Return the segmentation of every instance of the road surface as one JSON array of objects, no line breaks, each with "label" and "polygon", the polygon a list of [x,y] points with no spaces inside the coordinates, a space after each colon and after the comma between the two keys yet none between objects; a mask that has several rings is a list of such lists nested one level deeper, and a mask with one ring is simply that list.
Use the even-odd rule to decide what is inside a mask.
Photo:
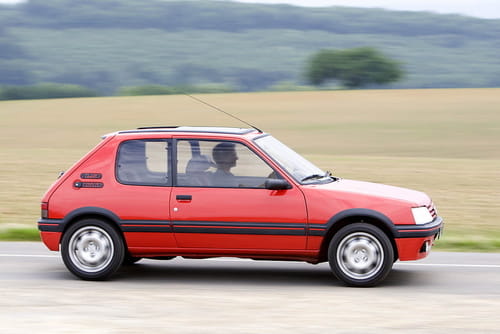
[{"label": "road surface", "polygon": [[313,265],[297,262],[278,262],[229,259],[203,260],[176,259],[169,261],[143,260],[137,264],[123,269],[109,282],[87,282],[76,279],[66,270],[58,253],[47,251],[41,243],[2,242],[0,246],[0,333],[52,333],[173,333],[257,333],[261,334],[286,333],[454,333],[500,333],[500,254],[460,253],[433,253],[426,259],[415,262],[396,263],[386,282],[377,288],[348,288],[343,286],[332,275],[327,264]]}]

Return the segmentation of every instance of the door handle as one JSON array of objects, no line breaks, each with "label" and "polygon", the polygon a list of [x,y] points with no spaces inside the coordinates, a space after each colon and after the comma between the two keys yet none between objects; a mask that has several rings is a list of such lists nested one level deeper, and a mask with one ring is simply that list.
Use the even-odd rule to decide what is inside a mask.
[{"label": "door handle", "polygon": [[181,201],[191,201],[192,199],[192,195],[176,195],[176,200]]}]

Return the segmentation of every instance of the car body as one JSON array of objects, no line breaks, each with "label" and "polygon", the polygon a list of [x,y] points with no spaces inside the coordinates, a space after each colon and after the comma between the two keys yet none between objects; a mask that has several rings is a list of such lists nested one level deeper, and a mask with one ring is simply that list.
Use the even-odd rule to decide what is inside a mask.
[{"label": "car body", "polygon": [[251,128],[183,127],[160,127],[121,131],[103,136],[103,140],[60,177],[45,194],[41,202],[42,216],[38,223],[42,240],[50,250],[61,252],[65,265],[75,276],[89,280],[107,279],[124,263],[132,263],[142,258],[169,259],[176,256],[188,258],[233,257],[274,260],[293,260],[317,263],[328,261],[335,275],[345,284],[355,286],[373,286],[382,281],[391,270],[394,261],[416,260],[426,257],[444,225],[430,198],[422,192],[384,185],[336,178],[321,170],[270,135]]}]

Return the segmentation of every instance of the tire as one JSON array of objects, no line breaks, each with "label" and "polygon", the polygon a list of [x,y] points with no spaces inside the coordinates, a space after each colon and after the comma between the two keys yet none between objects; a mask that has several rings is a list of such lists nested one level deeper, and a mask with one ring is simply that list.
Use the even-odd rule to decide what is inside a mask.
[{"label": "tire", "polygon": [[386,278],[393,266],[394,252],[391,242],[385,233],[378,228],[372,225],[364,223],[355,223],[341,228],[333,237],[330,243],[328,251],[328,258],[331,269],[337,278],[344,283],[349,286],[367,287],[376,285]]},{"label": "tire", "polygon": [[63,236],[61,243],[61,253],[63,261],[69,271],[79,278],[86,280],[104,280],[108,278],[118,270],[124,261],[125,250],[123,240],[117,231],[110,225],[100,220],[94,219],[85,219],[70,226]]}]

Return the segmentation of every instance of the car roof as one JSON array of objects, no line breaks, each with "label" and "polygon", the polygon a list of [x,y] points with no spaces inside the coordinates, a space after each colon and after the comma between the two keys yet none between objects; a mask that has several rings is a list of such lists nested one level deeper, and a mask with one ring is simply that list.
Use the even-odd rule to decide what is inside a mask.
[{"label": "car roof", "polygon": [[249,134],[260,135],[264,134],[260,130],[253,128],[218,127],[190,126],[155,126],[151,127],[140,127],[136,129],[126,130],[119,131],[101,136],[104,138],[114,135],[127,135],[142,134],[144,135],[165,134],[169,133],[174,134],[203,134],[214,135],[221,134],[219,135],[241,136]]},{"label": "car roof", "polygon": [[167,126],[163,127],[141,127],[134,130],[129,130],[121,131],[118,133],[156,132],[185,132],[208,133],[233,134],[240,135],[247,134],[258,130],[251,128],[244,128],[222,127],[217,127],[185,126]]}]

